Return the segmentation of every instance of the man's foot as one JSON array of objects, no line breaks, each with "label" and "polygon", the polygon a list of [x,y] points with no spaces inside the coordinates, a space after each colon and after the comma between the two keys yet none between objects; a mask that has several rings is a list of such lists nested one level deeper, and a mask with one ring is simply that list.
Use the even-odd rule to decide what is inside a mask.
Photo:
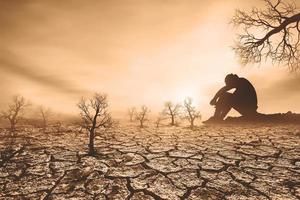
[{"label": "man's foot", "polygon": [[207,120],[202,122],[205,124],[207,124],[218,123],[223,122],[223,120],[217,117],[213,116],[211,117]]}]

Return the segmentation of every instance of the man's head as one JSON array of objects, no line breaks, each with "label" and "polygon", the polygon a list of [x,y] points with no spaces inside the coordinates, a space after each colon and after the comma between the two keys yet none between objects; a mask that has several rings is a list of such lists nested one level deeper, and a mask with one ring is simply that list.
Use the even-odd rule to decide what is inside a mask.
[{"label": "man's head", "polygon": [[229,86],[233,87],[237,86],[239,78],[236,74],[228,74],[225,78],[225,82],[227,86]]}]

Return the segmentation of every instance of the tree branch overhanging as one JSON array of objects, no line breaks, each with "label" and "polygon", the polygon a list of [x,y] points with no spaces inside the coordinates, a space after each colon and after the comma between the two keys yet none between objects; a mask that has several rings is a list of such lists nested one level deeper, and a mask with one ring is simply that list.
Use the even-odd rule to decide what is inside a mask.
[{"label": "tree branch overhanging", "polygon": [[300,49],[299,45],[300,37],[300,12],[296,7],[295,3],[287,3],[282,0],[272,1],[274,0],[263,0],[266,5],[266,9],[262,10],[255,8],[250,12],[246,12],[241,10],[237,10],[231,22],[237,27],[241,27],[243,31],[238,36],[238,41],[234,48],[234,50],[240,59],[241,63],[245,65],[251,63],[260,63],[263,59],[265,60],[270,59],[273,63],[282,64],[288,66],[290,70],[294,71],[299,69],[300,65]]}]

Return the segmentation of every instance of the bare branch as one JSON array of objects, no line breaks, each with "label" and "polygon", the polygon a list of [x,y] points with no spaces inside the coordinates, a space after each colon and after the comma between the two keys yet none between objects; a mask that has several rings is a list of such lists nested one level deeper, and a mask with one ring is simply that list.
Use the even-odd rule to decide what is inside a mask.
[{"label": "bare branch", "polygon": [[193,100],[190,98],[186,98],[184,101],[183,108],[184,106],[184,114],[185,114],[184,118],[186,118],[190,123],[191,128],[195,127],[194,126],[194,123],[197,118],[201,118],[201,116],[200,112],[196,110],[196,108],[191,104],[193,104]]},{"label": "bare branch", "polygon": [[175,125],[176,119],[179,115],[181,110],[179,109],[181,109],[181,105],[179,104],[173,104],[173,103],[169,101],[165,103],[165,107],[163,111],[162,112],[165,116],[169,116],[171,120],[171,125]]},{"label": "bare branch", "polygon": [[21,118],[25,109],[29,104],[25,99],[24,97],[18,95],[13,97],[13,102],[6,111],[2,111],[0,115],[2,118],[7,119],[10,123],[10,131],[13,132],[15,131],[15,128],[17,124]]},{"label": "bare branch", "polygon": [[39,111],[39,113],[42,119],[42,125],[43,131],[45,134],[48,123],[49,118],[51,114],[51,112],[49,108],[46,108],[42,106],[40,106]]},{"label": "bare branch", "polygon": [[[281,0],[274,1],[272,0],[262,0],[265,2],[266,6],[265,10],[259,10],[255,8],[248,12],[237,10],[231,22],[237,27],[242,27],[243,31],[242,33],[238,35],[237,42],[234,48],[234,50],[239,57],[242,64],[259,63],[263,60],[271,59],[274,64],[283,64],[289,67],[290,71],[298,70],[300,66],[300,53],[299,40],[300,28],[299,30],[300,12],[296,7],[295,3],[286,3]],[[261,37],[257,37],[261,33],[265,34]]]},{"label": "bare branch", "polygon": [[146,106],[144,105],[142,106],[141,106],[140,110],[135,112],[135,116],[136,120],[138,120],[140,124],[140,127],[143,128],[144,126],[144,122],[148,120],[148,114],[150,113],[150,109]]},{"label": "bare branch", "polygon": [[108,128],[112,127],[113,122],[110,114],[108,111],[108,106],[107,97],[105,94],[95,93],[94,96],[87,100],[83,98],[82,98],[78,104],[78,108],[80,109],[80,114],[82,121],[82,127],[86,128],[89,132],[90,133],[89,140],[89,152],[92,156],[94,153],[94,144],[95,130],[99,128]]},{"label": "bare branch", "polygon": [[134,107],[132,107],[128,109],[128,113],[130,121],[131,123],[133,121],[135,113],[136,113],[136,108]]}]

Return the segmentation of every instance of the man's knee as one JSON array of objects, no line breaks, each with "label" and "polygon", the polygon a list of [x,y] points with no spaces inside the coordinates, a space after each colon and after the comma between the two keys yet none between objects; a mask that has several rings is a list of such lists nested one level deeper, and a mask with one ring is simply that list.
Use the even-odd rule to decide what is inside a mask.
[{"label": "man's knee", "polygon": [[233,101],[233,94],[231,93],[225,92],[227,93],[222,94],[219,98],[217,104],[226,105],[231,105]]}]

